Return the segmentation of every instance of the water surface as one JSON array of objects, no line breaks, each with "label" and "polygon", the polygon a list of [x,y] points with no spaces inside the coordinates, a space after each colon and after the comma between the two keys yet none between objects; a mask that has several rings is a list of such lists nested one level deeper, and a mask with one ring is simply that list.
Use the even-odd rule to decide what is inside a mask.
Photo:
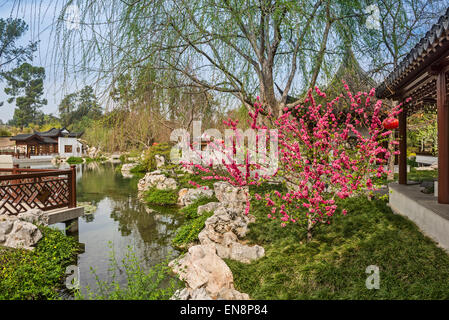
[{"label": "water surface", "polygon": [[[155,212],[148,212],[149,207],[137,199],[137,184],[140,177],[125,178],[115,170],[116,165],[110,163],[100,164],[94,162],[77,166],[77,202],[92,202],[97,208],[93,213],[79,218],[79,241],[85,245],[85,252],[78,256],[78,262],[80,282],[82,289],[87,285],[92,288],[96,287],[95,274],[102,280],[108,279],[110,275],[108,271],[110,264],[111,244],[118,261],[124,258],[129,245],[143,263],[143,267],[147,269],[153,265],[165,260],[169,256],[179,254],[171,245],[171,240],[183,219],[176,208],[150,207]],[[119,278],[120,282],[125,283],[125,275],[121,274]],[[64,224],[59,224],[55,227],[64,228]],[[40,165],[40,168],[50,167],[46,165]],[[91,268],[95,269],[96,274],[92,273]]]}]

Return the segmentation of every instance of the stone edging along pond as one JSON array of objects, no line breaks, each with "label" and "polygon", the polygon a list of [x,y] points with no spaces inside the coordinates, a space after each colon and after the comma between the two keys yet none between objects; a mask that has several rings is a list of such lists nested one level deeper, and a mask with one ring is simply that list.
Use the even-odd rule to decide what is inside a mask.
[{"label": "stone edging along pond", "polygon": [[[176,291],[171,299],[192,300],[219,299],[232,300],[247,300],[251,298],[245,293],[241,293],[234,288],[232,272],[223,259],[232,259],[245,263],[249,263],[264,256],[266,251],[259,245],[249,246],[239,242],[249,231],[248,224],[255,221],[255,217],[249,214],[245,216],[246,195],[248,191],[241,187],[235,187],[226,182],[217,182],[213,184],[214,190],[208,189],[186,188],[179,191],[178,201],[179,205],[188,205],[201,197],[212,197],[214,193],[219,202],[211,202],[198,207],[198,215],[202,215],[204,212],[213,211],[213,215],[206,220],[204,229],[198,234],[199,245],[191,246],[186,254],[168,263],[172,269],[186,284],[186,288]],[[153,188],[164,190],[174,190],[178,187],[175,180],[164,175],[161,169],[148,173],[138,182],[138,188],[140,192]]]}]

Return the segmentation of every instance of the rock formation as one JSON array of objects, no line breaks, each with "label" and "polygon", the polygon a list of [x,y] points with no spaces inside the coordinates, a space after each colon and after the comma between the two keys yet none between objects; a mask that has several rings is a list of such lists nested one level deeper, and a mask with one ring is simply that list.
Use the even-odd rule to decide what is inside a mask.
[{"label": "rock formation", "polygon": [[229,183],[225,182],[215,182],[214,185],[214,191],[216,197],[222,205],[231,210],[235,212],[244,212],[246,204],[247,199],[247,195],[249,195],[248,187],[237,187],[233,186]]},{"label": "rock formation", "polygon": [[[191,300],[223,299],[230,300],[248,300],[249,296],[234,289],[232,272],[222,259],[227,257],[244,263],[248,263],[264,256],[264,249],[259,245],[249,246],[238,241],[248,233],[248,224],[255,221],[255,216],[244,214],[248,189],[235,187],[225,182],[216,182],[214,186],[214,191],[219,202],[212,202],[198,207],[198,215],[211,211],[215,213],[206,220],[204,229],[200,232],[198,237],[200,244],[190,247],[189,252],[182,257],[174,260],[168,264],[186,284],[186,288],[175,293],[172,299]],[[186,190],[182,196],[185,198],[190,189]]]},{"label": "rock formation", "polygon": [[36,225],[40,224],[44,225],[48,225],[48,217],[41,209],[32,209],[26,212],[20,213],[16,216],[12,215],[0,215],[0,245],[15,248],[22,248],[32,250],[33,248],[42,237],[42,234]]},{"label": "rock formation", "polygon": [[139,180],[138,185],[138,192],[142,192],[146,191],[151,188],[154,187],[161,190],[175,190],[177,187],[177,183],[175,179],[166,177],[160,170],[155,170],[155,171],[147,173],[143,178]]},{"label": "rock formation", "polygon": [[249,300],[249,295],[239,292],[234,288],[232,272],[226,264],[217,254],[213,245],[198,245],[190,248],[188,252],[182,258],[172,261],[169,265],[188,286],[184,289],[176,292],[173,299],[194,300],[223,299],[234,299]]},{"label": "rock formation", "polygon": [[199,233],[198,238],[202,245],[207,245],[211,244],[215,246],[218,255],[222,258],[228,258],[245,263],[249,263],[254,260],[263,257],[265,253],[263,247],[256,245],[252,246],[244,245],[239,242],[239,239],[243,238],[248,232],[248,224],[255,221],[254,217],[250,215],[247,216],[241,213],[236,213],[223,206],[214,211],[214,215],[207,219],[205,223],[205,228]]},{"label": "rock formation", "polygon": [[165,157],[161,155],[155,155],[154,158],[155,156],[156,165],[157,169],[159,169],[165,165]]},{"label": "rock formation", "polygon": [[178,196],[178,204],[183,206],[187,206],[191,204],[197,200],[198,199],[203,197],[207,197],[209,198],[213,196],[214,192],[208,188],[206,186],[205,189],[201,188],[184,188],[179,191]]},{"label": "rock formation", "polygon": [[122,175],[126,177],[131,176],[131,170],[138,164],[134,163],[127,163],[122,165],[121,170]]},{"label": "rock formation", "polygon": [[198,206],[197,210],[197,214],[200,216],[205,212],[216,212],[214,211],[223,206],[222,205],[220,202],[210,202],[204,205]]}]

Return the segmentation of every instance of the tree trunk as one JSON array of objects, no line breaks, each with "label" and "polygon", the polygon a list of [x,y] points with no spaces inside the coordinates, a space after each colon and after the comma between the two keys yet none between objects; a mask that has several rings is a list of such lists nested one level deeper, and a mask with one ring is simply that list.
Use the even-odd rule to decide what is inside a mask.
[{"label": "tree trunk", "polygon": [[272,66],[268,66],[265,62],[265,69],[263,73],[263,78],[260,82],[261,84],[260,91],[262,102],[272,113],[274,115],[280,116],[282,111],[278,106],[278,102],[276,99],[274,89],[274,83],[272,71]]},{"label": "tree trunk", "polygon": [[312,234],[313,224],[311,219],[309,216],[308,221],[307,236],[307,240],[308,242],[312,240]]}]

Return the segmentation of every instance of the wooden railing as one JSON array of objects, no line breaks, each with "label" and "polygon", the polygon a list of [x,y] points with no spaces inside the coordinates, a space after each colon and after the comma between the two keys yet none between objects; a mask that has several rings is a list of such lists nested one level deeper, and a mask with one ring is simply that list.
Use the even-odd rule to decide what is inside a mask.
[{"label": "wooden railing", "polygon": [[26,153],[22,153],[11,151],[0,151],[0,155],[10,155],[14,158],[19,158],[17,159],[23,158],[27,158],[27,154]]},{"label": "wooden railing", "polygon": [[5,151],[0,151],[0,155],[10,155],[14,158],[21,159],[29,158],[32,156],[55,156],[59,154],[57,153],[47,153],[31,154],[15,152]]},{"label": "wooden railing", "polygon": [[51,169],[23,169],[16,167],[9,169],[0,169],[0,214],[10,214],[15,215],[21,212],[24,212],[34,208],[38,208],[45,211],[63,207],[76,207],[76,167],[74,166],[67,170]]}]

